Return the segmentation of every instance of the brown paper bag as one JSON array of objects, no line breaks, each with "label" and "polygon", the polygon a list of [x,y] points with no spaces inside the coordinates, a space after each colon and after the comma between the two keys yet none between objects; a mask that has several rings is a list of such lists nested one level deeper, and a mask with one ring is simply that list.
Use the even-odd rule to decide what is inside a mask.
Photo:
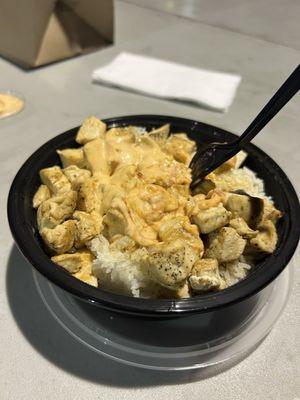
[{"label": "brown paper bag", "polygon": [[80,54],[86,53],[107,46],[113,42],[113,0],[4,0],[0,0],[0,55],[26,68],[39,66]]}]

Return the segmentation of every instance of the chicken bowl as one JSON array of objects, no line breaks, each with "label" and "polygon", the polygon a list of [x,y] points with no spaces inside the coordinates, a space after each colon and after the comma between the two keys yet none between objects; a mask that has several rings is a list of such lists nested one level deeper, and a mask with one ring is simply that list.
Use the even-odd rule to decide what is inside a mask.
[{"label": "chicken bowl", "polygon": [[[198,146],[205,142],[234,140],[235,136],[227,131],[198,122],[174,117],[145,115],[114,118],[104,121],[88,120],[93,129],[87,130],[74,128],[48,141],[33,154],[20,169],[11,187],[8,202],[8,216],[11,229],[18,247],[30,263],[52,282],[76,296],[99,306],[116,311],[147,316],[179,316],[211,310],[252,299],[282,271],[292,256],[299,240],[298,218],[300,214],[297,195],[285,174],[272,159],[254,145],[247,145],[245,169],[237,174],[234,170],[235,159],[222,168],[233,169],[229,175],[216,173],[204,182],[198,194],[187,195],[183,211],[178,212],[183,184],[188,187],[187,167],[194,142]],[[165,132],[158,129],[163,125],[171,128],[166,152],[172,159],[163,171],[153,170],[152,149],[140,156],[143,146],[149,150],[150,140],[143,133],[142,146],[136,148],[140,169],[138,174],[151,178],[155,175],[155,184],[147,182],[141,194],[135,187],[131,188],[127,197],[133,204],[133,208],[145,198],[166,197],[164,206],[167,215],[157,218],[154,207],[133,225],[125,219],[127,236],[120,235],[119,224],[124,225],[124,208],[121,201],[112,201],[116,196],[115,191],[129,190],[132,166],[116,169],[112,177],[114,185],[103,183],[103,174],[99,177],[99,169],[104,168],[101,160],[101,144],[84,135],[93,134],[94,124],[98,124],[99,131],[110,127],[109,138],[113,138],[127,126],[137,127],[143,132],[149,132],[159,141]],[[132,275],[125,258],[128,247],[134,247],[135,262],[147,249],[147,260],[151,260],[150,276],[152,284],[143,286],[160,295],[140,294],[146,276],[134,270],[135,277],[132,292],[123,290],[123,281],[128,282],[127,271]],[[97,212],[97,200],[90,195],[92,191],[90,174],[101,180],[101,184],[109,188],[105,197],[104,234],[100,228],[102,221]],[[209,185],[218,184],[220,176],[251,181],[253,193],[234,191],[226,179],[227,191],[210,190]],[[56,208],[58,203],[64,206],[69,219],[59,217],[60,221],[53,221],[53,214],[49,217],[46,210]],[[193,261],[197,252],[204,256],[186,279],[182,280],[188,265]],[[174,254],[174,248],[184,241],[189,242],[191,250],[179,257],[180,252]],[[99,274],[100,283],[85,267],[96,256],[94,271]],[[90,169],[80,168],[83,150]],[[118,257],[107,263],[110,245]],[[260,253],[250,269],[247,256]],[[170,264],[170,254],[180,264],[171,274],[175,261]],[[245,207],[254,210],[254,214],[240,218],[245,212]],[[253,218],[258,218],[258,208],[261,220],[260,225],[250,224]],[[118,262],[119,266],[112,280],[111,266]],[[168,192],[158,182],[168,179]],[[174,181],[169,181],[168,168],[172,171]],[[116,161],[120,155],[116,154],[110,165],[117,165]],[[96,154],[91,144],[100,146]],[[199,232],[203,233],[205,246],[199,236]],[[206,207],[205,202],[215,204],[210,208]],[[92,230],[96,232],[91,237],[86,234]],[[64,167],[63,173],[59,166],[61,161]],[[243,189],[243,183],[235,188]],[[51,259],[47,249],[53,252]],[[32,205],[39,210],[37,214]],[[196,294],[191,296],[189,290]],[[112,147],[111,153],[117,149]],[[83,144],[83,149],[78,144]]]}]

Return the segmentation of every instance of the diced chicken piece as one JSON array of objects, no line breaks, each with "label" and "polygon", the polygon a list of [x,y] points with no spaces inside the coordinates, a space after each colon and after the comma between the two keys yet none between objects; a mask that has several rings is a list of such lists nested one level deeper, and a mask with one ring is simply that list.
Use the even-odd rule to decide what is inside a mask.
[{"label": "diced chicken piece", "polygon": [[244,238],[248,238],[246,239],[252,238],[256,236],[258,232],[258,230],[252,230],[248,225],[243,218],[239,217],[231,220],[230,219],[229,226],[235,229],[239,235],[243,237]]},{"label": "diced chicken piece", "polygon": [[173,211],[177,210],[179,205],[177,199],[168,192],[167,190],[160,186],[153,184],[148,184],[144,185],[141,185],[131,190],[126,198],[126,202],[129,207],[137,213],[140,217],[144,219],[146,223],[151,225],[156,222],[161,220],[163,216]]},{"label": "diced chicken piece", "polygon": [[219,174],[224,172],[229,171],[233,169],[238,169],[242,165],[245,160],[247,156],[247,153],[243,151],[241,151],[228,160],[220,166],[215,170],[214,171],[215,174]]},{"label": "diced chicken piece", "polygon": [[80,211],[84,211],[90,213],[94,211],[100,214],[101,206],[102,195],[99,189],[97,181],[92,178],[88,178],[83,181],[79,186],[78,195],[77,209]]},{"label": "diced chicken piece", "polygon": [[216,290],[222,289],[224,286],[224,282],[221,277],[219,273],[218,266],[218,262],[216,259],[209,258],[205,259],[201,259],[197,260],[191,272],[189,279],[190,284],[192,288],[195,292],[200,292]]},{"label": "diced chicken piece", "polygon": [[[252,193],[256,193],[256,189],[253,177],[250,173],[249,175],[242,169],[231,169],[221,173],[217,173],[213,172],[206,176],[205,181],[206,181],[205,185],[211,188],[217,188],[227,192],[232,192],[237,190],[241,190],[245,191],[250,194]],[[203,183],[199,186],[203,187]]]},{"label": "diced chicken piece", "polygon": [[235,169],[236,169],[240,168],[246,159],[248,155],[247,154],[245,151],[242,150],[236,154],[236,160]]},{"label": "diced chicken piece", "polygon": [[74,242],[75,227],[75,223],[73,220],[69,220],[58,225],[52,229],[47,228],[43,228],[40,232],[44,242],[50,251],[58,254],[62,254],[70,250],[73,246]]},{"label": "diced chicken piece", "polygon": [[243,219],[251,228],[255,228],[262,212],[263,211],[264,203],[263,199],[257,197],[253,197],[246,194],[228,193],[227,200],[225,206],[227,210],[231,211],[234,219],[239,217]]},{"label": "diced chicken piece", "polygon": [[149,255],[145,266],[151,279],[152,279],[161,285],[175,290],[181,287],[184,281],[189,275],[192,268],[197,258],[197,256],[193,248],[185,244],[183,240],[178,240],[172,243],[172,246],[167,246],[163,243],[149,249]]},{"label": "diced chicken piece", "polygon": [[75,211],[73,215],[75,222],[75,239],[74,244],[76,248],[80,248],[84,246],[86,242],[90,240],[101,232],[102,228],[102,219],[100,215],[96,212],[88,213],[81,211]]},{"label": "diced chicken piece", "polygon": [[231,212],[227,211],[221,204],[216,207],[213,207],[206,210],[202,210],[196,215],[192,217],[193,222],[198,226],[200,233],[207,234],[228,224],[231,216]]},{"label": "diced chicken piece", "polygon": [[84,154],[86,166],[93,174],[97,173],[101,173],[105,175],[109,175],[109,166],[107,160],[107,156],[105,140],[103,138],[99,138],[86,143],[83,147]]},{"label": "diced chicken piece", "polygon": [[106,229],[107,236],[111,241],[117,235],[126,235],[132,238],[134,241],[142,246],[150,246],[156,243],[157,234],[154,229],[149,226],[137,213],[127,207],[126,203],[121,199],[115,197],[112,202],[111,207],[107,212],[103,219]]},{"label": "diced chicken piece", "polygon": [[51,260],[55,263],[59,265],[71,273],[74,274],[78,272],[82,269],[86,269],[87,265],[91,267],[92,262],[94,258],[94,257],[91,252],[86,249],[84,249],[71,254],[67,253],[66,254],[62,254],[51,257]]},{"label": "diced chicken piece", "polygon": [[136,174],[137,167],[134,165],[121,165],[121,166],[117,168],[111,176],[111,178],[110,183],[124,189],[124,190],[128,191],[136,186],[139,180]]},{"label": "diced chicken piece", "polygon": [[208,245],[205,252],[205,258],[216,258],[220,262],[225,262],[232,261],[239,258],[242,254],[245,248],[246,242],[233,228],[229,227],[222,227],[219,231],[213,232],[208,235]]},{"label": "diced chicken piece", "polygon": [[78,190],[81,184],[87,179],[91,177],[91,173],[89,170],[80,168],[75,165],[71,165],[63,169],[63,172],[66,176],[70,182],[73,190]]},{"label": "diced chicken piece", "polygon": [[71,217],[76,207],[77,195],[76,191],[69,191],[69,192],[62,194],[58,196],[54,196],[47,200],[42,203],[39,207],[37,213],[37,221],[39,230],[46,228],[52,229],[67,219]]},{"label": "diced chicken piece", "polygon": [[188,216],[196,215],[201,211],[216,207],[220,205],[225,202],[226,198],[226,197],[225,193],[217,189],[215,189],[210,191],[207,195],[202,194],[198,194],[192,197],[190,197],[186,205],[186,211]]},{"label": "diced chicken piece", "polygon": [[76,166],[79,168],[84,168],[85,166],[85,162],[83,150],[82,148],[69,148],[61,150],[57,150],[57,154],[59,155],[61,162],[64,168],[71,166]]},{"label": "diced chicken piece", "polygon": [[195,152],[196,148],[195,142],[190,140],[186,135],[187,134],[181,133],[183,134],[174,134],[170,136],[163,147],[166,152],[171,155],[179,162],[189,165],[193,154]]},{"label": "diced chicken piece", "polygon": [[51,196],[51,194],[49,188],[45,185],[40,185],[33,198],[33,206],[35,209],[39,207],[44,201],[49,199]]},{"label": "diced chicken piece", "polygon": [[54,167],[45,168],[41,170],[40,171],[40,177],[43,184],[47,186],[54,195],[59,194],[61,194],[67,192],[71,190],[71,184],[67,178],[63,173],[60,167],[58,166],[52,166]]},{"label": "diced chicken piece", "polygon": [[154,138],[152,139],[156,140],[159,145],[163,145],[166,141],[169,135],[170,131],[170,124],[166,124],[156,129],[154,129],[148,133],[149,137]]},{"label": "diced chicken piece", "polygon": [[276,208],[271,202],[271,201],[267,199],[263,199],[263,203],[264,207],[263,208],[262,213],[259,219],[258,224],[264,221],[270,220],[271,221],[275,224],[276,224],[277,220],[281,218],[283,214],[282,212],[277,209]]},{"label": "diced chicken piece", "polygon": [[270,220],[266,220],[259,225],[259,233],[255,237],[250,240],[249,246],[247,246],[247,253],[251,254],[260,253],[267,253],[269,254],[274,252],[278,239],[275,224]]},{"label": "diced chicken piece", "polygon": [[233,156],[233,157],[226,161],[213,171],[215,175],[216,174],[220,174],[224,172],[229,171],[235,168],[237,160],[236,156]]},{"label": "diced chicken piece", "polygon": [[125,191],[123,189],[116,185],[112,184],[108,184],[104,186],[103,191],[103,195],[100,214],[103,215],[107,213],[107,212],[110,208],[114,199],[115,198],[124,199],[125,195]]},{"label": "diced chicken piece", "polygon": [[92,273],[92,262],[90,261],[83,264],[79,272],[76,272],[73,276],[82,281],[92,286],[97,287],[98,287],[98,280]]},{"label": "diced chicken piece", "polygon": [[104,136],[104,134],[106,131],[106,125],[104,122],[97,118],[93,116],[86,118],[79,130],[76,137],[76,142],[80,144],[85,144],[89,142]]},{"label": "diced chicken piece", "polygon": [[138,165],[138,170],[137,175],[147,183],[154,183],[166,188],[168,188],[174,185],[189,185],[191,181],[191,174],[190,170],[187,166],[182,163],[180,163],[175,160],[165,159],[162,161],[151,158],[147,158]]},{"label": "diced chicken piece", "polygon": [[75,277],[83,282],[95,287],[98,287],[98,279],[94,276],[85,271],[79,271],[79,272],[74,274],[74,278]]},{"label": "diced chicken piece", "polygon": [[158,234],[160,239],[162,240],[162,250],[164,245],[171,249],[173,243],[177,243],[178,239],[184,241],[185,245],[190,246],[194,250],[198,257],[202,257],[204,249],[203,243],[199,235],[199,232],[196,225],[192,225],[187,216],[176,216],[178,217],[167,218],[163,218],[159,226]]}]

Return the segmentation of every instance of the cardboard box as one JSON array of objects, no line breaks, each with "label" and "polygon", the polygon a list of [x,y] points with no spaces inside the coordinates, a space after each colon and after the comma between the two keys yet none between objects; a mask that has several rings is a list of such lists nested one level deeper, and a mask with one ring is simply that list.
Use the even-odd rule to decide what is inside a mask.
[{"label": "cardboard box", "polygon": [[113,0],[0,0],[0,55],[26,68],[36,67],[77,55],[90,52],[113,43],[113,30],[114,26],[113,11]]}]

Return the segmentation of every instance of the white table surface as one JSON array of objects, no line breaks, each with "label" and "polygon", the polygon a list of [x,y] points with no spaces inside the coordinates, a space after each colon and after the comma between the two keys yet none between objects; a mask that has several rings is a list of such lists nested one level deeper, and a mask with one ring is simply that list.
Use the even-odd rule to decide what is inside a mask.
[{"label": "white table surface", "polygon": [[[0,276],[0,400],[69,399],[125,399],[193,399],[295,400],[300,397],[300,347],[299,343],[300,271],[295,269],[293,291],[285,311],[265,341],[248,357],[225,371],[221,367],[216,375],[208,371],[185,373],[159,373],[123,366],[94,354],[63,331],[41,303],[33,285],[31,270],[14,245],[7,222],[6,211],[7,194],[12,180],[20,166],[33,151],[47,140],[67,129],[80,124],[87,115],[94,114],[102,118],[122,115],[151,113],[182,116],[213,124],[235,132],[240,132],[275,90],[299,62],[300,51],[209,26],[129,5],[117,3],[117,45],[105,50],[26,73],[12,64],[0,59],[0,88],[16,89],[26,97],[26,109],[16,117],[0,121],[0,205],[0,256],[2,272]],[[228,113],[221,114],[185,105],[150,98],[92,84],[90,78],[92,70],[104,64],[122,49],[168,59],[194,66],[241,74],[242,80],[235,100]],[[300,100],[298,95],[280,114],[255,141],[264,150],[275,159],[288,175],[299,193],[300,150],[299,113]],[[299,250],[294,257],[294,264],[298,268]]]}]

